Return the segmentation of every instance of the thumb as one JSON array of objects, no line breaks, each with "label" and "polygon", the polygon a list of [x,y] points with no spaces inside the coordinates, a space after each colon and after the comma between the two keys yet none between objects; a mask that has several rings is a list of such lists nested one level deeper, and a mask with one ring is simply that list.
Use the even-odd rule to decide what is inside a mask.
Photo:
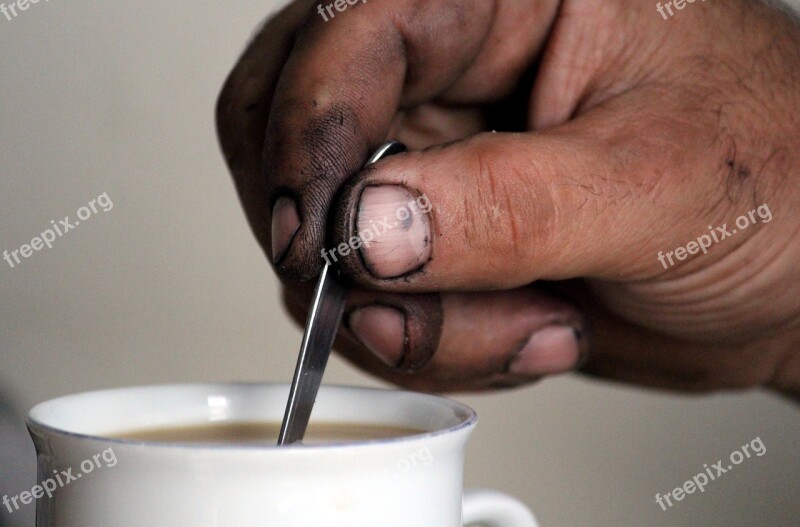
[{"label": "thumb", "polygon": [[[332,235],[338,245],[323,256],[329,261],[339,260],[346,274],[363,285],[398,291],[422,291],[504,289],[518,287],[540,279],[558,280],[576,277],[614,278],[642,277],[664,271],[654,258],[659,248],[670,247],[670,237],[682,238],[682,229],[673,227],[683,222],[696,230],[699,218],[689,222],[694,205],[685,199],[687,190],[679,179],[657,168],[665,164],[653,158],[645,142],[634,140],[624,145],[624,156],[613,149],[614,139],[601,141],[569,124],[542,134],[482,134],[461,142],[391,157],[358,174],[343,188]],[[700,161],[687,154],[684,162],[696,167]],[[708,184],[694,178],[690,183],[696,187]],[[669,187],[664,189],[661,180],[669,176]]]}]

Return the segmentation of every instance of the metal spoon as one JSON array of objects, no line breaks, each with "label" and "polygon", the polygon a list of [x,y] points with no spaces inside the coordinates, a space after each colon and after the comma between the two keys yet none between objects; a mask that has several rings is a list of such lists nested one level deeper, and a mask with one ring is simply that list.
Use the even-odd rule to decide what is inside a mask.
[{"label": "metal spoon", "polygon": [[[326,262],[318,279],[304,333],[297,363],[278,440],[278,445],[288,445],[301,440],[304,436],[336,334],[340,325],[347,294],[346,288],[337,277],[339,272]],[[370,157],[365,167],[383,158],[406,150],[405,146],[398,142],[392,141],[383,145]]]}]

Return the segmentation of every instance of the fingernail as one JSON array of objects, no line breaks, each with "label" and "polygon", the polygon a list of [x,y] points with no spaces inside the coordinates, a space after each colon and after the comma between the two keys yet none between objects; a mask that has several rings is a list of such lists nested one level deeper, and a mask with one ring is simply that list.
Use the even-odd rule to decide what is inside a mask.
[{"label": "fingernail", "polygon": [[283,258],[288,251],[292,241],[300,226],[300,221],[296,205],[293,199],[286,197],[281,197],[276,202],[273,208],[272,215],[272,227],[271,231],[273,263],[278,264]]},{"label": "fingernail", "polygon": [[534,376],[563,373],[575,369],[581,357],[578,334],[574,328],[566,326],[549,326],[533,334],[521,350],[511,362],[509,366],[509,373],[527,376]]},{"label": "fingernail", "polygon": [[403,313],[393,308],[378,306],[372,306],[355,310],[349,316],[348,325],[353,334],[374,354],[389,366],[397,368],[402,361],[405,345],[405,317]]},{"label": "fingernail", "polygon": [[431,258],[431,244],[430,221],[428,214],[413,206],[416,197],[402,186],[368,186],[362,193],[358,207],[358,213],[356,221],[357,235],[364,242],[360,250],[368,270],[375,277],[384,279],[402,276],[420,267]]}]

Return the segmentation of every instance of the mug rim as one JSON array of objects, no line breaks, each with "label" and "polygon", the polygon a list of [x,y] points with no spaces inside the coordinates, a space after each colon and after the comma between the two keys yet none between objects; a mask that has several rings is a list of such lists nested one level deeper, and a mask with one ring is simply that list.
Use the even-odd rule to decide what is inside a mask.
[{"label": "mug rim", "polygon": [[200,450],[253,450],[269,452],[290,450],[306,452],[403,443],[453,434],[461,430],[472,428],[477,422],[477,413],[468,405],[451,399],[436,395],[397,389],[377,388],[339,384],[325,384],[320,389],[348,392],[391,393],[422,399],[448,407],[456,412],[459,422],[448,427],[416,434],[405,435],[397,437],[337,442],[322,444],[293,444],[280,446],[276,444],[212,443],[177,441],[160,441],[109,437],[105,435],[71,431],[45,422],[33,415],[57,403],[64,403],[70,399],[88,396],[97,396],[151,389],[178,389],[207,388],[228,389],[237,387],[254,388],[270,388],[285,387],[288,393],[291,384],[278,382],[199,382],[197,383],[178,383],[137,385],[80,392],[56,397],[39,403],[32,407],[26,415],[25,422],[30,431],[40,430],[46,433],[63,437],[129,446],[146,446],[150,448],[170,448]]}]

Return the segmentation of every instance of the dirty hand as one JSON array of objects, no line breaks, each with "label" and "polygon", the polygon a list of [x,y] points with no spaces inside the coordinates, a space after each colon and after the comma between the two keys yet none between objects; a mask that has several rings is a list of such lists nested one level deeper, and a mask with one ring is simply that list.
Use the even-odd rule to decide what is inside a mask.
[{"label": "dirty hand", "polygon": [[[631,2],[627,0],[341,0],[292,3],[263,27],[235,67],[220,96],[217,116],[221,143],[253,229],[284,283],[285,299],[294,317],[303,322],[313,279],[325,261],[337,261],[354,288],[337,347],[349,360],[374,374],[410,388],[437,391],[509,387],[578,368],[589,374],[661,388],[700,390],[761,386],[800,395],[800,147],[800,28],[787,14],[754,0]],[[360,170],[370,153],[389,137],[404,142],[412,149]]]}]

